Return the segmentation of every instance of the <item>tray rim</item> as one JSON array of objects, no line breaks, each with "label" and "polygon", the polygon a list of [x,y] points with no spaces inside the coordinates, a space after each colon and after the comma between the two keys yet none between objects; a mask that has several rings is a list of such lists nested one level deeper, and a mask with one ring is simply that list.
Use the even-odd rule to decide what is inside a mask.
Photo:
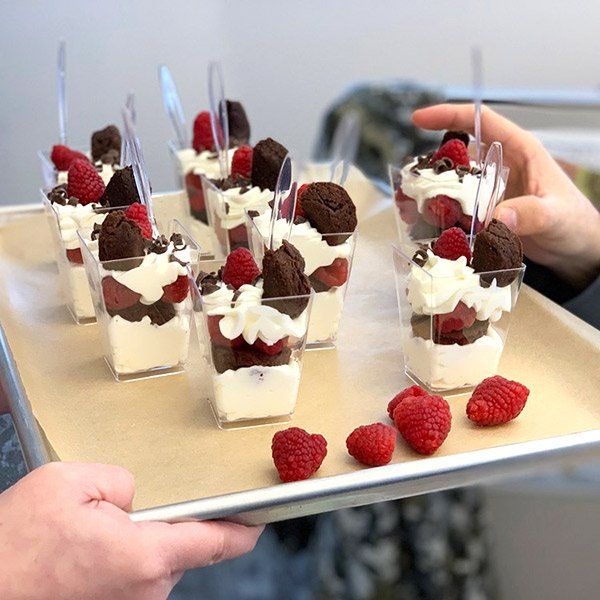
[{"label": "tray rim", "polygon": [[[133,521],[167,521],[223,519],[249,524],[261,524],[339,509],[396,499],[460,487],[538,469],[543,464],[570,462],[600,454],[600,428],[581,432],[439,457],[429,458],[332,476],[191,500],[133,511],[130,516]],[[9,408],[29,471],[54,460],[38,425],[3,328],[0,323],[0,383],[7,396]],[[526,285],[528,293],[592,345],[600,348],[600,332]],[[0,207],[0,218],[43,211],[38,202]],[[179,195],[181,191],[161,193],[155,196]]]}]

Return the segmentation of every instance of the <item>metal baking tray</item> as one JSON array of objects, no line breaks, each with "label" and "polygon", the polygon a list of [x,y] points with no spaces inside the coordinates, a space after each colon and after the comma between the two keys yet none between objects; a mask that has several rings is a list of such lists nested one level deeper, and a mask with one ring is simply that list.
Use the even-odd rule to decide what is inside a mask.
[{"label": "metal baking tray", "polygon": [[[403,370],[390,249],[395,233],[391,201],[367,181],[357,181],[352,194],[359,208],[360,235],[337,350],[307,352],[298,405],[292,424],[324,434],[329,443],[327,459],[313,480],[280,485],[270,457],[270,438],[282,425],[223,431],[217,428],[207,402],[202,400],[202,384],[193,368],[198,358],[193,350],[187,374],[132,383],[115,383],[103,362],[95,325],[76,327],[60,300],[47,225],[39,205],[0,208],[0,281],[4,292],[0,300],[0,382],[8,397],[15,425],[30,470],[50,460],[100,461],[120,464],[133,471],[138,485],[133,520],[226,519],[247,523],[262,523],[453,488],[538,469],[561,462],[573,462],[600,455],[600,333],[529,288],[522,290],[499,371],[526,384],[533,390],[525,410],[517,420],[499,428],[481,429],[472,426],[463,414],[468,395],[450,397],[454,429],[435,457],[421,458],[399,442],[391,465],[373,469],[360,468],[345,452],[345,437],[357,425],[386,419],[386,402],[407,383]],[[181,217],[186,202],[181,193],[158,195],[155,202],[158,218]]]}]

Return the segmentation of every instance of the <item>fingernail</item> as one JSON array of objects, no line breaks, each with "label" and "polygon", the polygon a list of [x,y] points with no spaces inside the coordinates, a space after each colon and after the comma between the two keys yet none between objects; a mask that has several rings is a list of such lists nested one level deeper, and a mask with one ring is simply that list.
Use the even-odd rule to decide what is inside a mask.
[{"label": "fingernail", "polygon": [[517,214],[515,210],[511,208],[507,207],[499,207],[497,214],[497,218],[504,223],[507,227],[513,231],[515,231],[517,226]]}]

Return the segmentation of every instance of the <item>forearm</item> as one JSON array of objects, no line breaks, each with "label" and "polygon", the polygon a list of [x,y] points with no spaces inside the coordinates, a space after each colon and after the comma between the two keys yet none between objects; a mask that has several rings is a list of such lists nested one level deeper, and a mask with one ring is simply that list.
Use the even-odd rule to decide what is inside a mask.
[{"label": "forearm", "polygon": [[7,399],[5,395],[4,391],[0,385],[0,415],[9,412],[9,408]]}]

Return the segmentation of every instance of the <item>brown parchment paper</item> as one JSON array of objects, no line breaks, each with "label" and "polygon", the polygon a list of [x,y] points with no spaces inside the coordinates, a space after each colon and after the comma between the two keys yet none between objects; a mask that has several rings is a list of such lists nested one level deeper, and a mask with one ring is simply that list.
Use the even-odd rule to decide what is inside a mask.
[{"label": "brown parchment paper", "polygon": [[[207,402],[200,397],[201,384],[194,370],[198,357],[194,337],[188,374],[129,383],[115,383],[103,361],[96,325],[76,326],[60,300],[50,235],[42,213],[10,219],[0,226],[0,316],[36,417],[56,456],[65,461],[98,461],[122,465],[134,473],[137,486],[135,509],[144,508],[278,484],[270,456],[270,440],[281,425],[224,431],[217,428]],[[364,182],[357,182],[352,192],[359,207],[360,233],[337,350],[307,352],[294,425],[324,434],[329,442],[328,455],[317,476],[325,477],[360,469],[345,452],[345,437],[358,425],[386,419],[386,402],[407,384],[403,369],[390,247],[396,233],[391,203]],[[465,417],[466,396],[452,396],[453,428],[437,457],[600,428],[600,333],[530,290],[524,288],[516,308],[500,372],[529,386],[532,394],[523,413],[515,422],[497,428],[477,429]],[[156,201],[157,215],[163,219],[172,213],[181,215],[182,197],[172,195]],[[393,462],[427,460],[414,454],[399,439]]]}]

